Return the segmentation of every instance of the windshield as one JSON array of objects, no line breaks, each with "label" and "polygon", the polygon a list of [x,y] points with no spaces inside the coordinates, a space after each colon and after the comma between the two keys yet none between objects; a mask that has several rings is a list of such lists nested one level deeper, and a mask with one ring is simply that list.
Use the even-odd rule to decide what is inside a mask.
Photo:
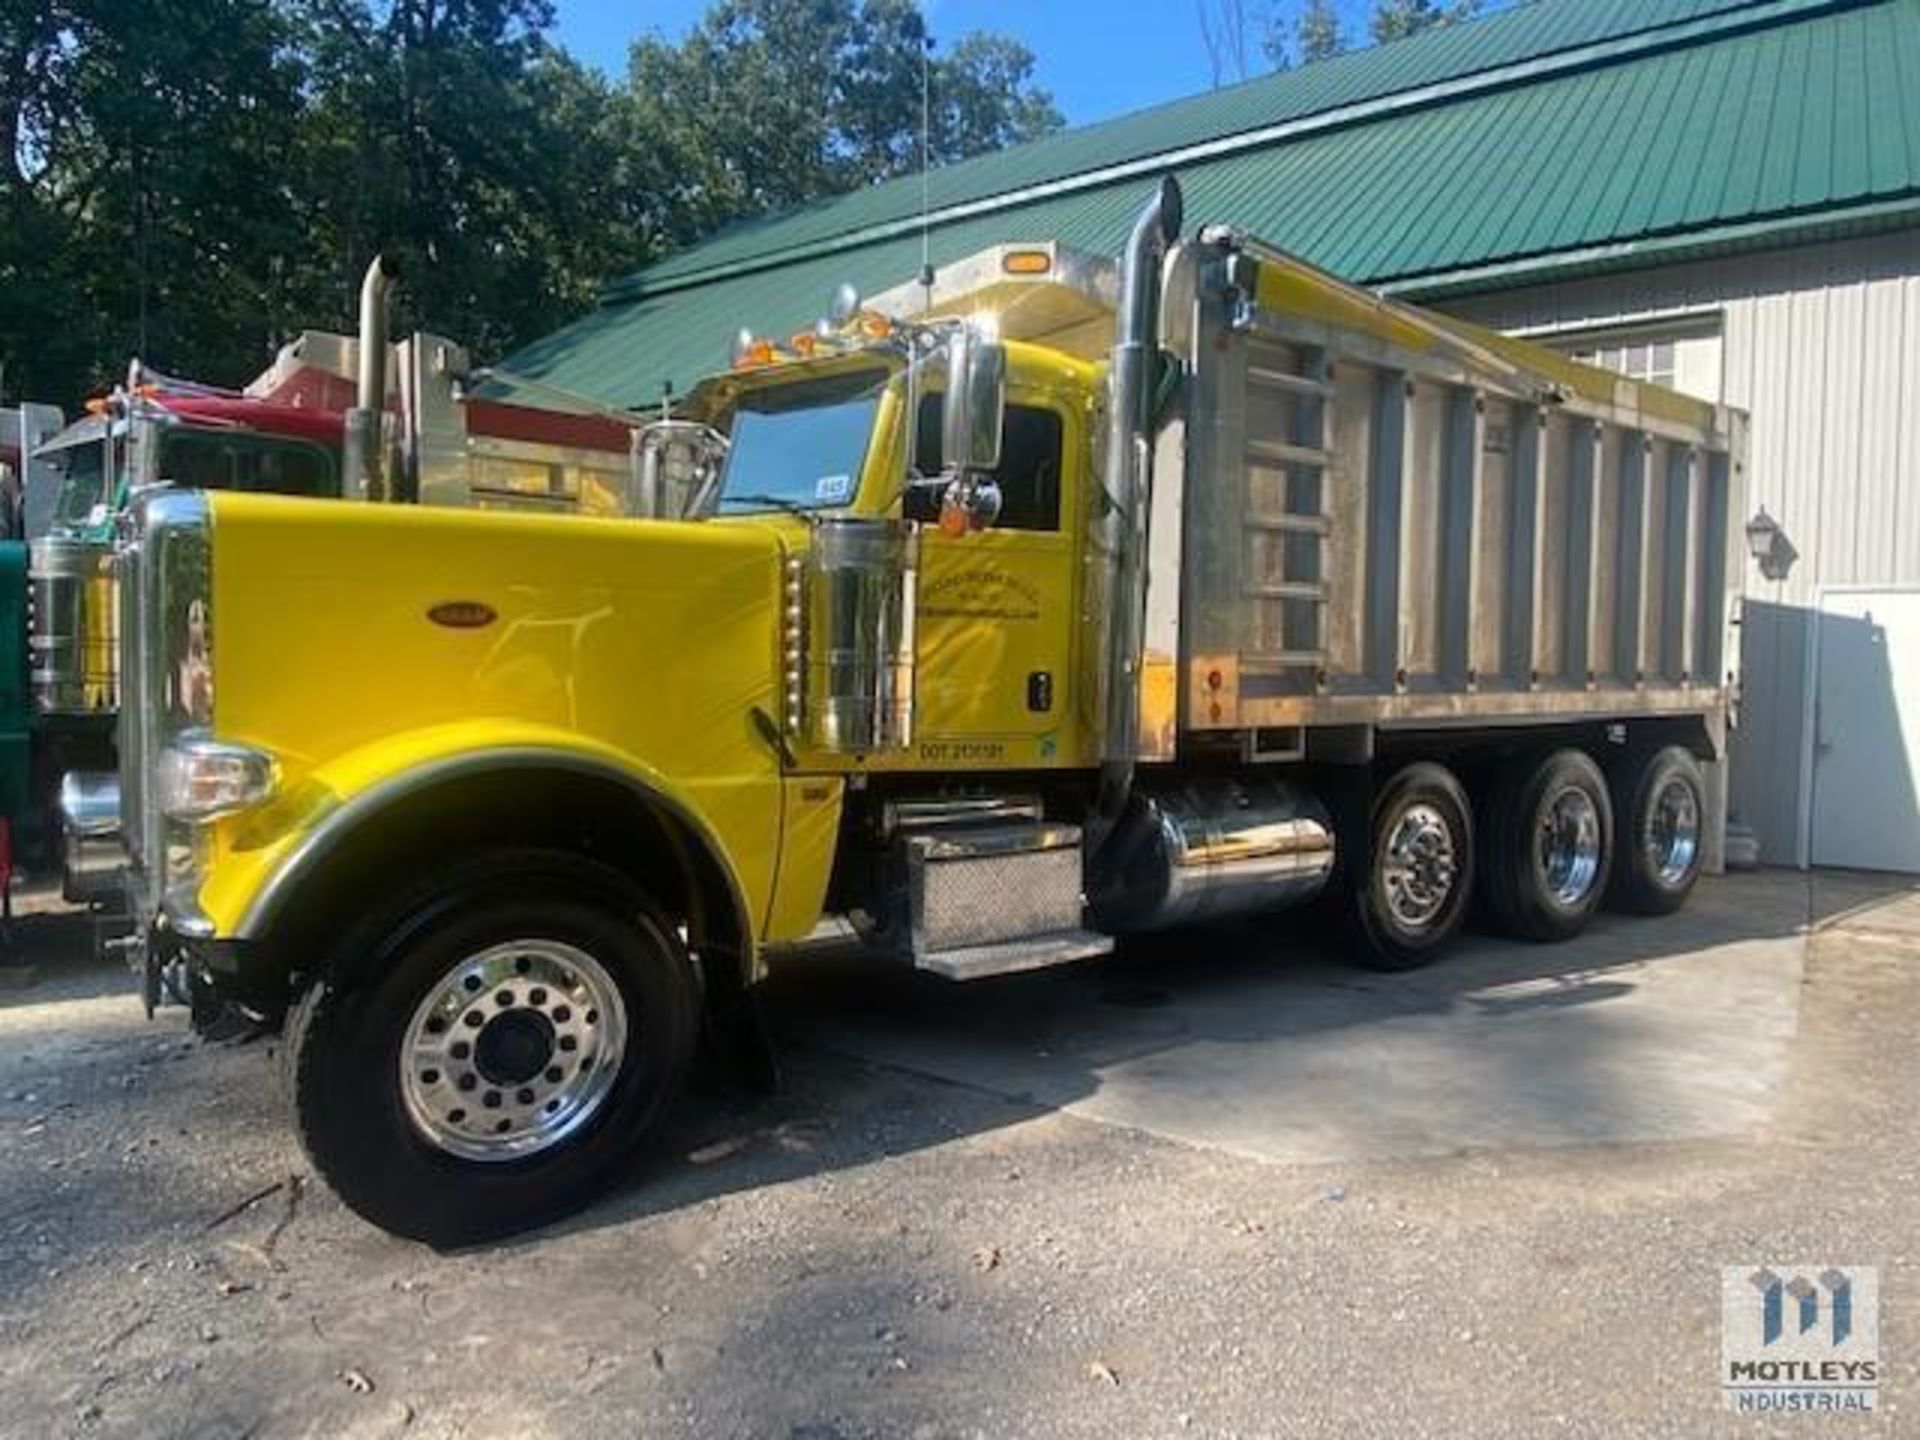
[{"label": "windshield", "polygon": [[745,394],[737,403],[718,504],[726,511],[829,507],[851,503],[857,490],[881,397],[889,377],[883,369],[864,369],[846,374],[774,385]]},{"label": "windshield", "polygon": [[95,507],[103,507],[106,498],[104,488],[107,443],[103,439],[70,446],[44,457],[61,475],[52,524],[56,528],[79,529],[100,523],[105,517],[104,507],[97,516]]}]

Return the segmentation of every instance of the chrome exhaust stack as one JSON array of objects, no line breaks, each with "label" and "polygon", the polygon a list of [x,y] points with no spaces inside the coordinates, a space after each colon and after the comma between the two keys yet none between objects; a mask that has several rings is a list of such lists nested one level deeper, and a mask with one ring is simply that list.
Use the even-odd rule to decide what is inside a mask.
[{"label": "chrome exhaust stack", "polygon": [[385,427],[389,336],[388,304],[392,283],[399,273],[399,263],[386,255],[377,256],[365,272],[360,290],[356,405],[345,415],[342,460],[344,493],[377,502],[392,498],[392,478],[388,473]]},{"label": "chrome exhaust stack", "polygon": [[1106,570],[1108,603],[1103,609],[1104,664],[1101,671],[1102,767],[1091,827],[1094,848],[1101,848],[1115,830],[1131,792],[1139,734],[1139,692],[1146,586],[1147,513],[1151,489],[1152,396],[1158,341],[1159,283],[1163,256],[1178,238],[1183,224],[1183,196],[1177,181],[1169,175],[1135,221],[1122,257],[1119,310],[1108,378],[1108,433],[1103,477],[1104,509],[1098,523]]}]

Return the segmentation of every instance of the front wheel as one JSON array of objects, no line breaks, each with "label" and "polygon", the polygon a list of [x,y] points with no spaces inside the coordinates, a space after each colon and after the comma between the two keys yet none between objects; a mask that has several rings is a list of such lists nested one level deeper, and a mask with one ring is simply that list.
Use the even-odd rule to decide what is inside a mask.
[{"label": "front wheel", "polygon": [[314,1166],[350,1208],[388,1231],[441,1246],[476,1243],[551,1221],[588,1203],[661,1122],[684,1080],[694,1047],[695,1005],[690,964],[674,932],[624,876],[577,857],[539,850],[483,856],[451,867],[341,938],[316,983],[288,1018],[292,1100],[299,1132]]}]

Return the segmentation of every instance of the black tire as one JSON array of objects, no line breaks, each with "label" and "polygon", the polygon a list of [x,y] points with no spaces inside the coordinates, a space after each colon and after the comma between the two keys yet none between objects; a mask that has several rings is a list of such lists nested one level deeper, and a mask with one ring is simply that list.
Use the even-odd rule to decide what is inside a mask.
[{"label": "black tire", "polygon": [[[1514,938],[1543,942],[1569,939],[1585,928],[1605,894],[1614,843],[1614,813],[1607,781],[1594,760],[1578,749],[1561,749],[1530,763],[1519,762],[1504,768],[1494,782],[1482,821],[1481,887],[1486,920],[1495,931]],[[1575,861],[1566,848],[1574,837],[1562,832],[1557,853],[1548,855],[1548,834],[1557,819],[1568,821],[1570,810],[1591,830],[1581,838],[1593,849]]]},{"label": "black tire", "polygon": [[[559,851],[497,851],[452,864],[347,932],[317,969],[322,977],[289,1012],[286,1037],[295,1123],[313,1166],[352,1210],[387,1231],[442,1247],[476,1244],[549,1222],[588,1204],[660,1125],[687,1077],[696,1035],[696,993],[690,963],[673,929],[626,878],[607,868]],[[486,951],[523,943],[588,956],[600,987],[615,986],[625,1037],[614,1078],[590,1105],[581,1100],[577,1125],[529,1154],[485,1159],[454,1153],[411,1114],[399,1063],[423,1004]],[[610,1025],[615,1016],[566,1008],[567,994],[526,989],[510,970],[531,962],[507,958],[460,1021],[475,1024],[464,1062],[449,1062],[444,1084],[479,1087],[470,1124],[492,1126],[477,1099],[499,1106],[495,1085],[540,1108],[531,1086],[553,1079],[580,1087],[594,1057],[594,1037],[571,1045],[578,1063],[568,1072],[555,1026]],[[531,1056],[540,1074],[511,1079],[483,1076],[486,1032],[506,1018],[516,985],[521,985],[515,1064]],[[447,1129],[465,1110],[432,1111]],[[441,1021],[427,1020],[452,1038],[466,1034]],[[479,1009],[489,999],[503,1006],[498,1018]],[[544,1033],[548,1052],[527,1049]],[[481,1133],[474,1145],[505,1143]]]},{"label": "black tire", "polygon": [[[1472,810],[1463,786],[1449,770],[1434,762],[1414,762],[1396,773],[1379,792],[1371,808],[1365,854],[1347,874],[1347,909],[1357,962],[1375,970],[1398,972],[1417,968],[1435,960],[1459,930],[1471,896],[1474,859]],[[1416,864],[1420,895],[1409,897],[1405,878],[1410,859]],[[1409,823],[1427,827],[1413,836],[1418,854],[1406,848]],[[1439,899],[1428,914],[1416,914],[1423,898],[1429,900]]]},{"label": "black tire", "polygon": [[[1629,913],[1655,915],[1672,913],[1683,906],[1700,875],[1706,812],[1705,776],[1695,755],[1679,745],[1650,751],[1629,752],[1614,769],[1612,777],[1615,809],[1623,818],[1622,836],[1607,897],[1609,907]],[[1673,813],[1663,814],[1663,801],[1674,786],[1686,793],[1681,805],[1691,804],[1693,837],[1691,847],[1674,844]],[[1679,860],[1684,851],[1685,864],[1668,864]]]}]

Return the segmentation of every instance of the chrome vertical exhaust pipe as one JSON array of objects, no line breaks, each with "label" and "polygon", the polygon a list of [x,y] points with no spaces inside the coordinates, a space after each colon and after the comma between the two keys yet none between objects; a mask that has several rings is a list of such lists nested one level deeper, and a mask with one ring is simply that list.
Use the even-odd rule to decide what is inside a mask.
[{"label": "chrome vertical exhaust pipe", "polygon": [[345,415],[343,443],[343,491],[348,495],[381,502],[391,497],[391,478],[387,473],[384,427],[386,404],[389,333],[388,304],[392,283],[399,273],[398,262],[382,254],[369,263],[360,291],[356,405]]},{"label": "chrome vertical exhaust pipe", "polygon": [[1102,482],[1106,500],[1101,526],[1110,602],[1104,609],[1105,642],[1102,675],[1102,767],[1092,829],[1096,847],[1112,833],[1130,794],[1138,742],[1140,672],[1146,586],[1147,515],[1151,488],[1152,405],[1162,259],[1179,236],[1183,222],[1183,196],[1178,182],[1170,174],[1135,220],[1121,260],[1120,303],[1108,379],[1108,435]]}]

